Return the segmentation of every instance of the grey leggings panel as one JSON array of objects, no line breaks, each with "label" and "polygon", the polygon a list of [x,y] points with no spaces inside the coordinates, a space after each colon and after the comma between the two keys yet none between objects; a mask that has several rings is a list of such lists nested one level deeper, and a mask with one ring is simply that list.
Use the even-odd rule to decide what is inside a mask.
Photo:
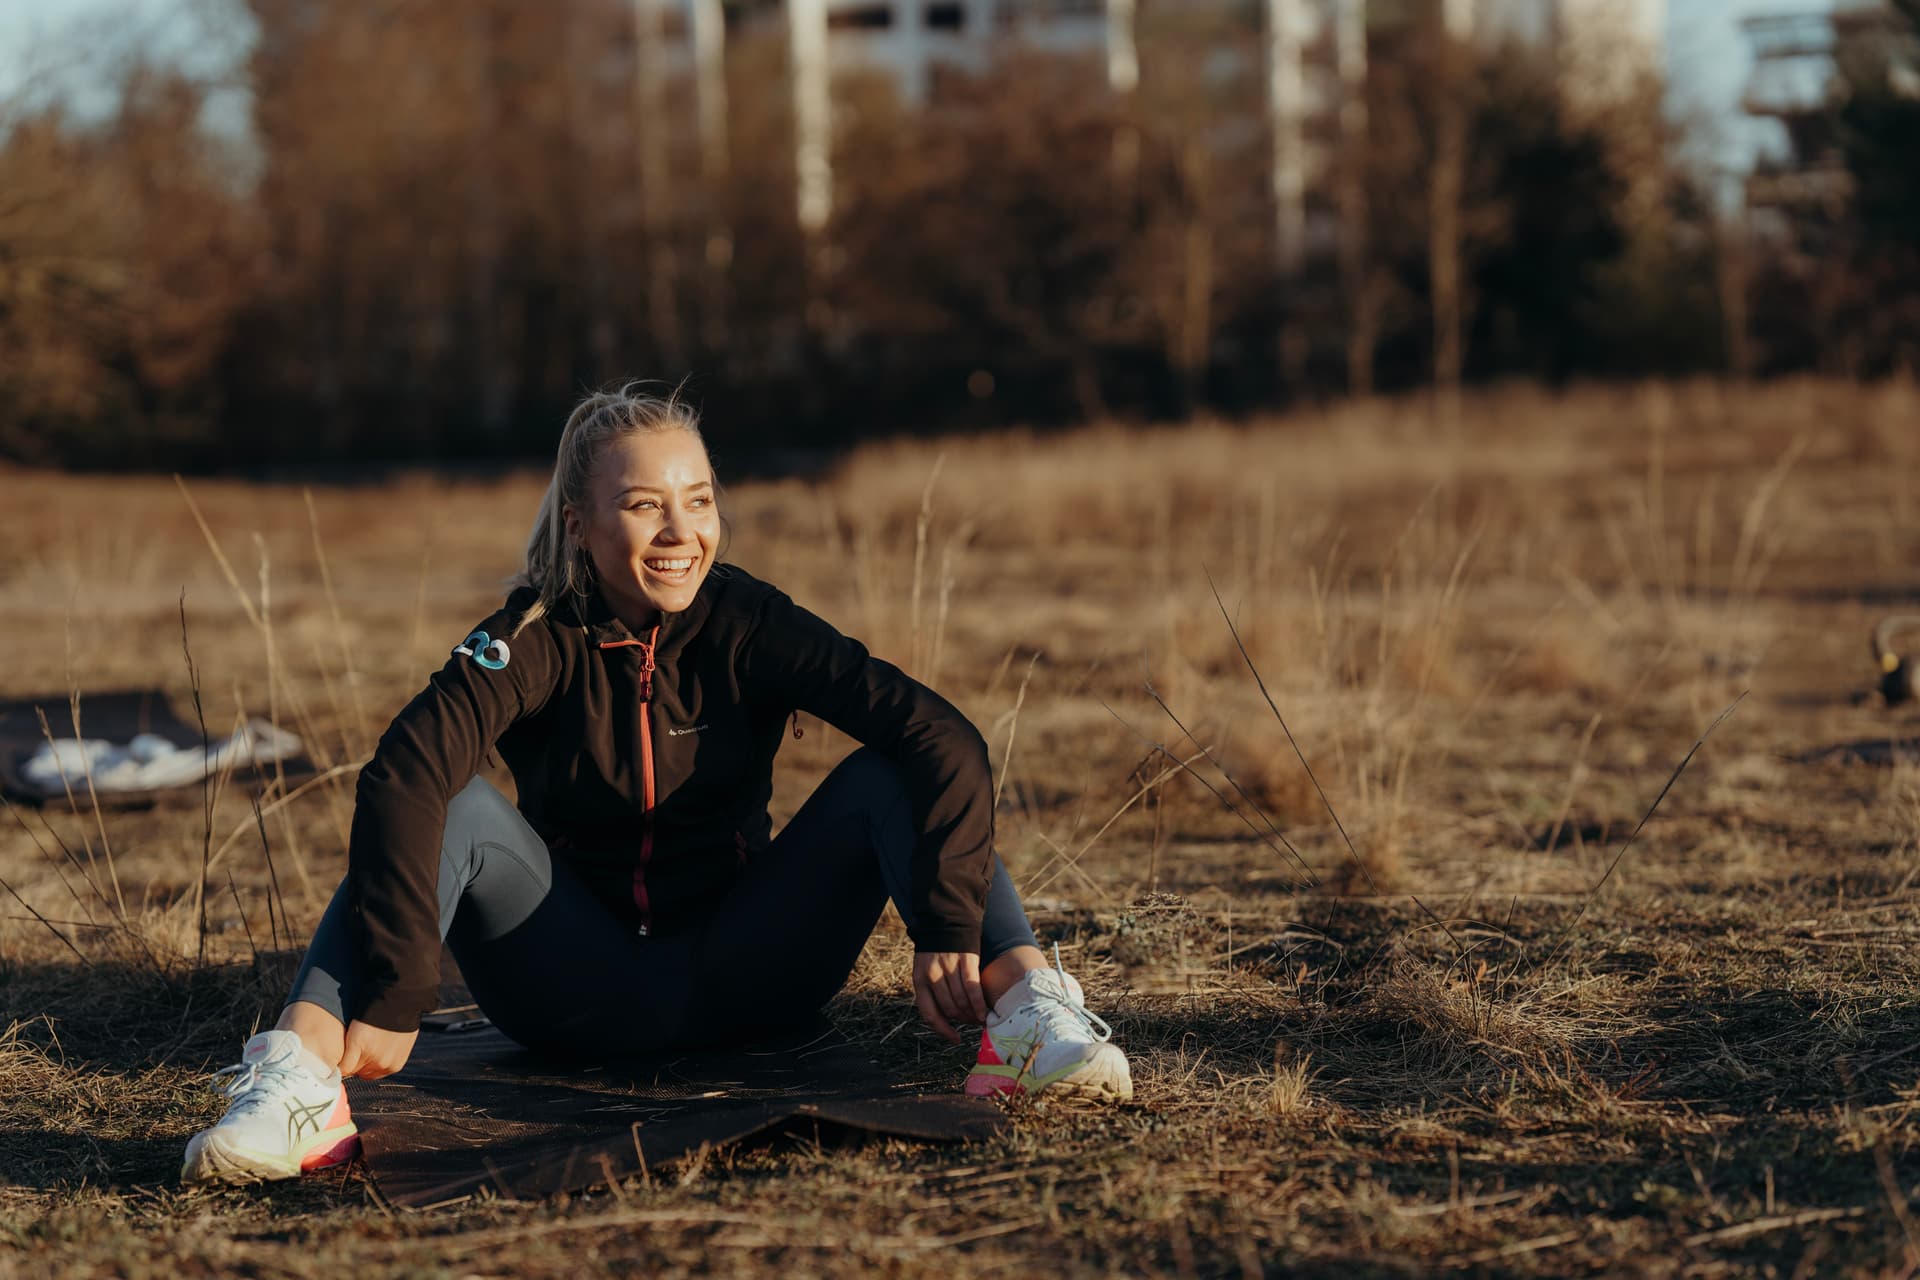
[{"label": "grey leggings panel", "polygon": [[[671,935],[638,937],[586,889],[497,790],[477,777],[450,803],[439,876],[440,928],[480,1006],[502,1031],[523,1045],[562,1053],[647,1053],[678,1045],[729,1040],[804,1023],[842,987],[889,896],[910,923],[910,863],[916,840],[908,798],[895,765],[864,748],[843,760],[765,851],[751,859],[736,886],[707,920]],[[358,963],[344,885],[325,912],[289,995],[348,1020]],[[996,858],[982,925],[982,963],[1036,940],[1008,874]]]}]

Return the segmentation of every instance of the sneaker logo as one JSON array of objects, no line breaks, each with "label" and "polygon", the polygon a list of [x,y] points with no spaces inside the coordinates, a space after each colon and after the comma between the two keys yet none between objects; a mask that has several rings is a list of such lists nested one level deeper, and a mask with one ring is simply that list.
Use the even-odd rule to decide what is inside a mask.
[{"label": "sneaker logo", "polygon": [[290,1148],[296,1146],[309,1132],[318,1133],[326,1113],[332,1109],[337,1100],[331,1098],[311,1106],[301,1106],[291,1102],[287,1103],[288,1115],[288,1144]]},{"label": "sneaker logo", "polygon": [[1020,1065],[1031,1059],[1041,1045],[1040,1037],[1036,1034],[1010,1035],[995,1039],[995,1048],[1008,1065]]},{"label": "sneaker logo", "polygon": [[669,736],[684,736],[698,733],[709,727],[703,723],[687,728],[669,728],[668,732]]}]

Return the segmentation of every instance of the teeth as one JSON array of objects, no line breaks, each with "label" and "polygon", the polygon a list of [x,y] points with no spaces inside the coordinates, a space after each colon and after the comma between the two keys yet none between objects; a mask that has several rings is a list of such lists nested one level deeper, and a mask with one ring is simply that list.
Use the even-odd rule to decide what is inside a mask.
[{"label": "teeth", "polygon": [[690,569],[694,562],[692,558],[671,560],[645,560],[646,567],[660,572],[675,573]]}]

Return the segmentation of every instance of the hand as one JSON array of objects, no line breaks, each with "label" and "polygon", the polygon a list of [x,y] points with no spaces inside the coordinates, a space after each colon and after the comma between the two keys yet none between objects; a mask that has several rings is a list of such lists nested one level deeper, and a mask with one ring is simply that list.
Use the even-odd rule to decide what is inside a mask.
[{"label": "hand", "polygon": [[345,1046],[340,1066],[341,1076],[369,1080],[383,1078],[400,1070],[409,1058],[419,1033],[390,1031],[355,1020],[349,1024],[345,1034]]},{"label": "hand", "polygon": [[916,1004],[924,1022],[949,1042],[958,1043],[961,1037],[952,1024],[965,1021],[984,1022],[987,1011],[981,984],[979,955],[973,953],[923,952],[915,955],[913,967],[913,984]]}]

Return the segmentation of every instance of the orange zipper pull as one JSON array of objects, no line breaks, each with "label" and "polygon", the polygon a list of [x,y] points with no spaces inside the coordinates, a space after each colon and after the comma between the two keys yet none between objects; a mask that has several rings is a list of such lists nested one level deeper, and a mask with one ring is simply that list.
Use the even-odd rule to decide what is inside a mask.
[{"label": "orange zipper pull", "polygon": [[657,642],[658,628],[657,625],[650,634],[648,640],[639,644],[642,654],[642,662],[639,678],[640,697],[643,702],[650,702],[652,676],[655,669],[655,643]]}]

